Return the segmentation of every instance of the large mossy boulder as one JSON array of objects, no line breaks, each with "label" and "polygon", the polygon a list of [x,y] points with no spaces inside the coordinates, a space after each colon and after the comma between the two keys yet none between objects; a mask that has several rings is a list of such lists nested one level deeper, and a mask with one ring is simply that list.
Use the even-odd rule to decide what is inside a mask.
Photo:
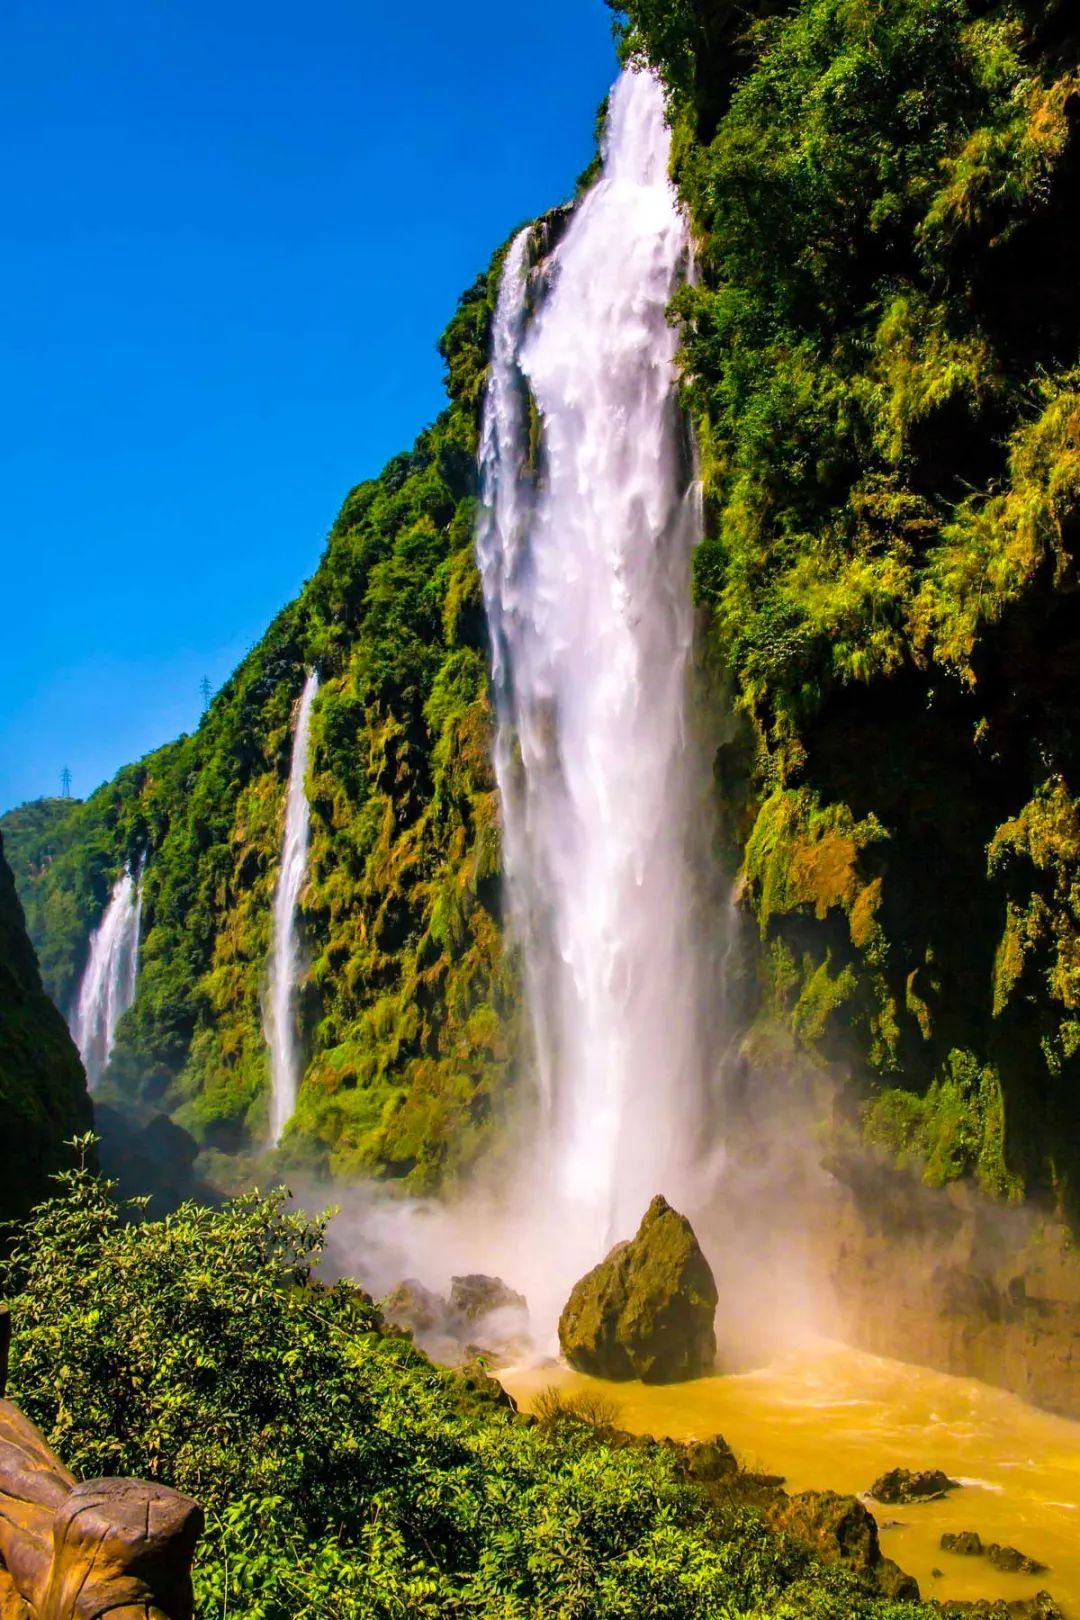
[{"label": "large mossy boulder", "polygon": [[716,1350],[714,1320],[718,1296],[714,1278],[689,1221],[658,1195],[651,1203],[633,1240],[616,1245],[604,1260],[576,1283],[559,1321],[561,1350],[572,1367],[588,1374],[614,1380],[640,1379],[647,1383],[670,1383],[705,1375],[713,1370]]}]

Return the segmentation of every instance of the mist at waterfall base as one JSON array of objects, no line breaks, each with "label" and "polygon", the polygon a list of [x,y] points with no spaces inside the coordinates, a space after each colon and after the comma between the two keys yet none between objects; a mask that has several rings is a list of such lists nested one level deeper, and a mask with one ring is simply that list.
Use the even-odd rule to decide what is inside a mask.
[{"label": "mist at waterfall base", "polygon": [[[792,1139],[793,1115],[778,1134],[769,1127],[739,1164],[725,1154],[725,1089],[737,1082],[728,981],[738,964],[735,915],[714,859],[709,737],[691,693],[696,681],[690,566],[701,523],[693,454],[677,402],[676,333],[666,311],[689,262],[688,231],[668,176],[670,138],[660,85],[649,72],[626,70],[611,94],[601,174],[553,245],[545,225],[518,234],[504,259],[479,455],[482,503],[476,542],[491,641],[508,925],[520,957],[533,1046],[509,1140],[452,1201],[404,1201],[370,1190],[332,1193],[343,1209],[331,1227],[331,1263],[382,1297],[405,1276],[445,1294],[451,1275],[483,1270],[527,1295],[535,1353],[556,1351],[558,1317],[574,1282],[635,1228],[658,1191],[692,1219],[727,1301],[738,1301],[738,1355],[778,1333],[790,1344],[796,1320],[819,1327],[824,1280],[810,1272],[793,1203],[788,1223],[763,1191],[817,1172]],[[542,429],[540,455],[530,448],[530,395]]]}]

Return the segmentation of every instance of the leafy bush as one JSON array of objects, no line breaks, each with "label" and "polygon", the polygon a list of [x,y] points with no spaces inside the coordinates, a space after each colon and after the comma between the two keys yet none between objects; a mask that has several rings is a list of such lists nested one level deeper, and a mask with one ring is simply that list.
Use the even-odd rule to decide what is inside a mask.
[{"label": "leafy bush", "polygon": [[652,1443],[619,1444],[605,1412],[582,1410],[574,1422],[532,1423],[492,1399],[488,1382],[435,1368],[406,1338],[388,1335],[372,1302],[347,1281],[326,1287],[316,1276],[325,1222],[287,1212],[284,1194],[247,1197],[212,1211],[190,1203],[159,1222],[116,1204],[108,1186],[81,1169],[64,1176],[64,1194],[35,1212],[0,1280],[11,1299],[16,1339],[11,1391],[73,1469],[82,1474],[131,1473],[168,1483],[197,1497],[207,1508],[208,1531],[195,1568],[199,1620],[294,1620],[472,1616],[501,1620],[698,1620],[805,1613],[915,1620],[929,1611],[871,1598],[853,1576],[817,1566],[806,1548],[771,1533],[747,1510],[722,1511],[685,1478],[677,1449]]}]

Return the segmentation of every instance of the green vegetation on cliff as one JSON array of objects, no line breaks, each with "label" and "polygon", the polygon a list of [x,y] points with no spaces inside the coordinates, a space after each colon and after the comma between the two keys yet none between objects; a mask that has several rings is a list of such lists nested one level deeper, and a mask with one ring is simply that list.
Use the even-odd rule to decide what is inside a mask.
[{"label": "green vegetation on cliff", "polygon": [[370,1300],[347,1282],[327,1287],[315,1277],[323,1225],[286,1212],[281,1199],[252,1196],[213,1211],[190,1205],[155,1223],[115,1204],[106,1185],[75,1171],[59,1198],[37,1210],[0,1282],[11,1299],[15,1335],[11,1393],[78,1475],[132,1474],[177,1487],[204,1503],[208,1530],[194,1570],[199,1620],[396,1620],[400,1617],[615,1620],[701,1620],[726,1614],[748,1620],[923,1620],[930,1608],[878,1598],[876,1573],[820,1563],[799,1533],[775,1534],[754,1509],[732,1500],[729,1480],[712,1492],[693,1482],[692,1452],[571,1420],[540,1424],[509,1411],[491,1379],[435,1368],[407,1338],[388,1334]]},{"label": "green vegetation on cliff", "polygon": [[300,901],[308,965],[301,994],[308,1072],[292,1134],[292,1149],[337,1171],[387,1172],[423,1189],[472,1159],[490,1129],[515,1029],[512,996],[498,928],[498,844],[490,752],[485,629],[472,547],[477,425],[499,261],[465,295],[442,341],[451,404],[413,448],[348,495],[315,575],[218,694],[198,730],[126,769],[84,803],[29,806],[6,817],[18,845],[18,874],[48,987],[61,1006],[71,1005],[93,928],[121,868],[147,856],[137,1000],[122,1021],[104,1098],[128,1109],[164,1105],[201,1140],[231,1148],[264,1135],[268,1065],[261,1011],[296,698],[312,663],[321,671],[307,782],[312,814],[309,876]]},{"label": "green vegetation on cliff", "polygon": [[[1080,743],[1075,722],[1080,655],[1075,605],[1080,484],[1080,88],[1077,26],[1054,0],[628,0],[626,45],[655,63],[670,85],[676,179],[694,225],[696,277],[680,294],[686,405],[697,431],[706,533],[694,570],[712,655],[742,722],[716,761],[744,895],[763,936],[754,1054],[780,1060],[791,1050],[872,1079],[873,1097],[851,1087],[851,1126],[937,1183],[968,1174],[996,1196],[1080,1196]],[[260,1009],[295,699],[313,661],[323,680],[313,718],[311,871],[300,904],[308,964],[301,992],[307,1070],[288,1149],[336,1171],[393,1175],[420,1189],[454,1177],[492,1136],[517,1035],[515,979],[501,944],[484,623],[472,550],[477,425],[500,255],[462,301],[444,340],[450,406],[412,449],[347,498],[317,573],[221,692],[198,731],[129,768],[80,807],[29,807],[8,819],[28,921],[50,993],[67,1006],[115,873],[147,851],[143,961],[136,1003],[121,1024],[109,1089],[127,1105],[163,1103],[202,1140],[230,1147],[261,1138],[268,1070]]]},{"label": "green vegetation on cliff", "polygon": [[63,1145],[89,1124],[90,1110],[82,1064],[63,1019],[44,992],[34,951],[27,936],[23,914],[0,838],[0,1222],[22,1217],[47,1192],[48,1178],[69,1160]]},{"label": "green vegetation on cliff", "polygon": [[922,1162],[933,1182],[970,1171],[999,1195],[1054,1186],[1061,1196],[1080,1195],[1080,1046],[1074,961],[1079,947],[1074,793],[1080,791],[1080,739],[1076,725],[1080,635],[1074,611],[1080,490],[1080,188],[1078,30],[1062,5],[939,0],[820,0],[735,7],[720,0],[629,0],[628,44],[659,64],[671,88],[676,178],[694,223],[698,278],[680,294],[687,403],[697,429],[706,499],[706,538],[697,555],[696,590],[746,728],[721,774],[737,791],[748,898],[764,934],[768,1017],[804,1049],[875,1072],[881,1089],[867,1119],[871,1139]]}]

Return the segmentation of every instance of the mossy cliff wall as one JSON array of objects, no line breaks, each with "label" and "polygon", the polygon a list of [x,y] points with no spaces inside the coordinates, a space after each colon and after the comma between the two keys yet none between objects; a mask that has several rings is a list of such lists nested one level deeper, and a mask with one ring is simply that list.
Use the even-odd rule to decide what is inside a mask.
[{"label": "mossy cliff wall", "polygon": [[872,1080],[871,1101],[856,1087],[844,1125],[939,1184],[970,1175],[995,1199],[1047,1194],[1074,1211],[1080,1191],[1080,623],[1076,611],[1080,538],[1080,82],[1076,72],[1080,27],[1067,6],[943,0],[817,0],[747,7],[699,0],[630,0],[628,45],[658,62],[670,85],[678,181],[697,241],[697,282],[681,293],[687,404],[696,425],[707,504],[695,579],[713,653],[745,724],[716,765],[723,793],[736,810],[733,857],[763,944],[755,1054],[762,1064],[793,1050]]},{"label": "mossy cliff wall", "polygon": [[[670,85],[676,179],[694,224],[696,277],[680,295],[687,408],[696,429],[706,508],[695,578],[711,666],[740,720],[715,762],[738,897],[761,947],[750,952],[749,1071],[816,1066],[842,1087],[829,1152],[840,1165],[858,1145],[934,1187],[969,1180],[1002,1204],[1034,1197],[1075,1218],[1080,1175],[1080,623],[1075,612],[1080,488],[1080,100],[1077,23],[1065,4],[952,0],[816,0],[748,5],[719,0],[631,0],[626,44],[656,63]],[[116,870],[148,850],[139,997],[121,1027],[112,1086],[130,1101],[161,1099],[202,1137],[229,1147],[260,1138],[268,1079],[260,1007],[295,698],[312,661],[324,678],[311,733],[312,862],[301,915],[309,959],[302,995],[308,1067],[291,1147],[342,1172],[376,1171],[424,1188],[453,1177],[497,1128],[518,1026],[513,973],[501,946],[484,625],[472,552],[476,435],[499,256],[463,301],[445,339],[450,406],[414,448],[348,497],[316,575],[219,694],[198,731],[123,772],[83,806],[24,812],[17,874],[49,988],[66,1006]]]},{"label": "mossy cliff wall", "polygon": [[68,1164],[64,1144],[90,1127],[90,1108],[83,1069],[63,1018],[43,991],[37,961],[26,933],[24,918],[0,836],[0,1222],[23,1217],[34,1203],[50,1194],[49,1176]]}]

